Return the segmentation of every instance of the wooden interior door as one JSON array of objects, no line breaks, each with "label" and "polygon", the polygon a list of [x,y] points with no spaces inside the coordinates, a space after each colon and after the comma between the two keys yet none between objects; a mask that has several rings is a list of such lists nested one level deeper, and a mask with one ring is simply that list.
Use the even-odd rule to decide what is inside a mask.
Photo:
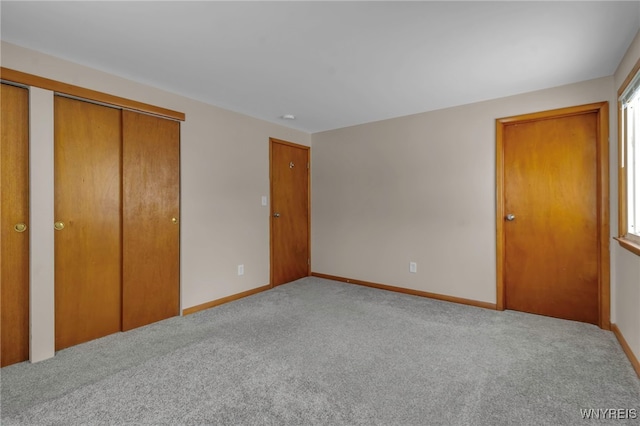
[{"label": "wooden interior door", "polygon": [[498,208],[503,232],[503,258],[504,302],[506,308],[526,312],[596,324],[600,323],[601,249],[601,233],[604,217],[601,213],[607,207],[601,191],[601,136],[600,110],[578,108],[503,122],[501,128],[503,163],[503,205]]},{"label": "wooden interior door", "polygon": [[124,331],[174,316],[179,315],[179,196],[180,156],[180,122],[125,110],[123,114],[123,324]]},{"label": "wooden interior door", "polygon": [[55,346],[57,350],[110,334],[121,330],[121,139],[121,110],[68,98],[56,96],[54,102],[54,210],[56,225],[55,242]]},{"label": "wooden interior door", "polygon": [[310,200],[309,195],[309,160],[310,148],[282,141],[270,139],[271,206],[271,286],[284,284],[309,275],[310,270],[309,219]]},{"label": "wooden interior door", "polygon": [[1,324],[1,344],[0,363],[2,367],[29,359],[29,232],[28,228],[29,218],[29,134],[28,121],[29,109],[28,90],[2,83],[0,90],[0,129],[1,133],[0,156],[1,207],[0,212],[1,239],[0,250]]}]

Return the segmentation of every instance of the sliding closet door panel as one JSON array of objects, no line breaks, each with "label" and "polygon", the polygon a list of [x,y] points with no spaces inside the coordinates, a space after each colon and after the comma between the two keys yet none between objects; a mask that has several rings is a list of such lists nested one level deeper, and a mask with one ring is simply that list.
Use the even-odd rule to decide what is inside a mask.
[{"label": "sliding closet door panel", "polygon": [[123,331],[178,315],[179,311],[179,179],[180,130],[178,122],[129,111],[123,111]]},{"label": "sliding closet door panel", "polygon": [[55,175],[54,181],[55,201],[55,329],[57,350],[110,334],[121,330],[121,110],[56,96],[54,105],[55,147],[54,159]]},{"label": "sliding closet door panel", "polygon": [[0,219],[1,233],[0,255],[1,317],[1,367],[27,360],[29,356],[29,231],[28,227],[29,211],[29,147],[28,118],[29,110],[27,89],[1,84],[0,94],[1,102],[1,148],[0,163],[1,198]]}]

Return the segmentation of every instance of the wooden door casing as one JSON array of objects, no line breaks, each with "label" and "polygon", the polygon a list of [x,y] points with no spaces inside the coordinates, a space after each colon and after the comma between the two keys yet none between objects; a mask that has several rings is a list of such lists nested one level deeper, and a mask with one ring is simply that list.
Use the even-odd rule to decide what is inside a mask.
[{"label": "wooden door casing", "polygon": [[[497,120],[497,193],[498,309],[510,309],[596,324],[604,328],[609,327],[608,236],[608,186],[607,103],[601,103]],[[505,220],[510,213],[516,218],[511,221]]]},{"label": "wooden door casing", "polygon": [[[0,179],[1,185],[0,238],[1,336],[0,366],[6,366],[29,359],[29,178],[29,94],[27,89],[2,83],[0,90],[0,129],[1,133],[0,142]],[[15,226],[19,224],[25,224],[26,230],[17,233]]]},{"label": "wooden door casing", "polygon": [[274,286],[290,282],[310,274],[310,199],[309,180],[310,148],[275,139],[270,139],[271,210],[271,285]]},{"label": "wooden door casing", "polygon": [[121,110],[55,95],[54,102],[54,221],[64,223],[64,228],[55,232],[55,345],[57,350],[120,331],[121,327]]},{"label": "wooden door casing", "polygon": [[179,122],[125,110],[123,114],[123,298],[122,326],[124,331],[174,316],[179,315],[179,204],[180,130]]}]

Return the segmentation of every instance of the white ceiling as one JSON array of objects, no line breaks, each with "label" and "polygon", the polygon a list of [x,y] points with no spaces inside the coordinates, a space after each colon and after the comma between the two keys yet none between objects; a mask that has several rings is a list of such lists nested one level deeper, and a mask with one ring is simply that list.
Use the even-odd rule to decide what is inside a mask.
[{"label": "white ceiling", "polygon": [[[1,39],[235,111],[311,133],[489,99],[612,75],[640,25],[640,2],[306,2],[0,2]],[[295,114],[296,121],[281,120],[283,114]]]}]

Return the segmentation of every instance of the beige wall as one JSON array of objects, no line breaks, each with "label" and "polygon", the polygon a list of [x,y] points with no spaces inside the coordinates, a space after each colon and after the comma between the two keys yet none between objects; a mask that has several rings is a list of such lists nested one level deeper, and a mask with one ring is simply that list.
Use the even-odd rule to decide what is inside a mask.
[{"label": "beige wall", "polygon": [[54,213],[54,166],[53,162],[54,148],[52,143],[54,132],[53,92],[32,87],[29,92],[30,134],[30,216],[29,221],[30,251],[30,316],[36,320],[30,322],[30,360],[34,362],[49,358],[54,355],[54,322],[55,318],[54,299],[54,231],[51,219]]},{"label": "beige wall", "polygon": [[[495,184],[495,118],[601,101],[615,102],[613,76],[571,85],[437,111],[361,125],[312,135],[313,155],[312,270],[318,272],[492,303],[496,303]],[[417,262],[418,273],[409,273],[409,261]],[[614,124],[611,128],[611,140],[615,140]]]},{"label": "beige wall", "polygon": [[[273,137],[305,145],[310,145],[310,135],[305,133],[225,110],[46,55],[3,42],[1,46],[1,66],[21,71],[186,113],[186,119],[181,128],[181,307],[185,308],[269,284],[269,207],[261,207],[261,196],[269,194],[269,168],[268,139]],[[47,358],[53,354],[53,326],[52,322],[53,294],[53,249],[51,228],[53,223],[53,187],[51,183],[53,166],[51,116],[32,119],[31,180],[37,190],[32,193],[32,219],[32,312],[31,329],[38,332],[31,337],[32,360]],[[46,98],[52,94],[39,92],[39,108],[47,111]],[[237,276],[237,264],[245,264],[245,276]],[[213,80],[210,84],[225,84]]]},{"label": "beige wall", "polygon": [[[615,292],[612,296],[612,303],[615,309],[615,321],[637,358],[640,359],[640,257],[622,248],[617,244],[613,244],[612,253],[614,259],[613,266],[614,279],[616,284]],[[615,74],[615,91],[619,89],[627,76],[640,58],[640,31],[629,48]],[[616,201],[618,197],[613,197]]]},{"label": "beige wall", "polygon": [[[316,272],[388,284],[435,293],[495,303],[495,118],[606,100],[610,102],[611,236],[617,236],[617,117],[616,92],[640,56],[640,32],[630,47],[614,76],[516,96],[356,126],[312,135],[313,155],[312,270]],[[636,356],[640,357],[640,259],[614,242],[611,246],[611,320],[617,324]],[[407,267],[410,261],[418,262],[418,274],[410,274]]]},{"label": "beige wall", "polygon": [[[181,129],[182,151],[182,283],[181,306],[187,308],[269,283],[269,208],[260,206],[260,197],[269,193],[268,164],[268,137],[274,137],[312,146],[312,271],[495,303],[495,118],[606,100],[610,101],[612,236],[617,233],[616,169],[617,165],[615,91],[640,55],[640,37],[636,38],[615,76],[510,97],[310,135],[222,109],[3,42],[0,49],[2,66],[187,113]],[[53,166],[50,91],[32,91],[32,104],[45,115],[32,120],[32,220],[32,360],[39,360],[53,355],[53,249],[51,229],[53,205],[51,177]],[[639,358],[640,355],[640,258],[612,244],[612,317]],[[418,262],[418,274],[408,273],[408,262]],[[238,278],[235,266],[245,264],[245,275]]]}]

